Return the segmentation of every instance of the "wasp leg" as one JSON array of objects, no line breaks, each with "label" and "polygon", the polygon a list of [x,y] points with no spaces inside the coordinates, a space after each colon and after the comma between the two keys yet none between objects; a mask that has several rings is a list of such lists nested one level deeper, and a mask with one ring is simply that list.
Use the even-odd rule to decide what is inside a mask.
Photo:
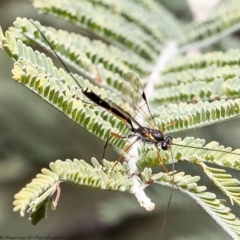
[{"label": "wasp leg", "polygon": [[164,170],[168,175],[169,173],[169,172],[167,168],[163,162],[161,157],[159,148],[156,147],[157,151],[157,156],[161,166],[162,166]]},{"label": "wasp leg", "polygon": [[102,157],[102,161],[104,159],[107,147],[108,147],[108,144],[111,136],[118,138],[125,139],[123,138],[128,138],[126,136],[122,136],[116,133],[109,131],[106,142],[105,141]]},{"label": "wasp leg", "polygon": [[175,121],[173,122],[168,124],[164,126],[164,127],[161,131],[163,134],[165,132],[166,128],[170,126],[174,125],[179,121]]},{"label": "wasp leg", "polygon": [[137,143],[138,139],[136,139],[126,147],[123,151],[119,157],[115,162],[113,168],[116,166],[119,161],[123,158],[124,154],[126,154],[131,148],[135,143],[136,141]]},{"label": "wasp leg", "polygon": [[126,147],[123,151],[119,157],[115,162],[111,170],[108,175],[108,179],[106,183],[107,188],[108,187],[110,183],[110,176],[113,171],[115,167],[122,158],[123,158],[124,154],[128,152],[131,148],[138,140],[139,139],[136,139]]},{"label": "wasp leg", "polygon": [[[174,185],[179,189],[177,185],[175,185],[174,176],[175,172],[174,168],[173,155],[171,149],[172,148],[170,148],[172,159],[172,164],[173,176],[169,176],[172,178],[172,186],[170,196],[168,202],[167,208],[165,212],[164,217],[163,223],[160,234],[160,239],[163,234],[163,231],[166,224],[167,218],[168,213],[169,211],[171,200],[173,195]],[[157,150],[157,155],[160,163],[164,169],[167,174],[169,175],[169,171],[168,170],[164,164],[161,158],[160,151],[156,146]]]},{"label": "wasp leg", "polygon": [[194,117],[193,115],[189,116],[188,118],[181,120],[172,122],[164,126],[162,130],[160,131],[163,133],[164,133],[167,127],[174,125],[179,122],[183,122],[188,120]]}]

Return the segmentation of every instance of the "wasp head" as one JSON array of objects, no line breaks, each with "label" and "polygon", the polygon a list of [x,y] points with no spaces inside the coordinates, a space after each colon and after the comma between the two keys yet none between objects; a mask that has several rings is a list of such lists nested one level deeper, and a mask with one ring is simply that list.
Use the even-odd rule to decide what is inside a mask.
[{"label": "wasp head", "polygon": [[171,146],[172,141],[172,137],[168,136],[163,139],[165,140],[161,142],[161,146],[162,150],[168,150]]}]

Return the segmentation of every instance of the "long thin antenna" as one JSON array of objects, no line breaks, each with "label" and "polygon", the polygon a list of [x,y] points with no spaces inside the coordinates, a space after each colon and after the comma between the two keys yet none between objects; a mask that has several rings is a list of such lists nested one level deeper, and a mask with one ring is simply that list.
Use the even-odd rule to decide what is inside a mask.
[{"label": "long thin antenna", "polygon": [[65,63],[64,62],[56,52],[55,50],[45,36],[39,28],[34,22],[34,21],[30,19],[29,21],[34,25],[40,34],[46,42],[50,48],[54,53],[54,54],[58,59],[64,67],[64,68],[70,76],[74,79],[76,83],[81,89],[82,91],[83,89],[83,88],[79,83],[74,76],[69,70]]},{"label": "long thin antenna", "polygon": [[227,151],[216,149],[207,148],[203,147],[189,146],[175,143],[171,143],[171,145],[173,145],[183,147],[198,149],[203,150],[213,151],[218,152],[231,154],[240,156],[240,153],[229,152]]}]

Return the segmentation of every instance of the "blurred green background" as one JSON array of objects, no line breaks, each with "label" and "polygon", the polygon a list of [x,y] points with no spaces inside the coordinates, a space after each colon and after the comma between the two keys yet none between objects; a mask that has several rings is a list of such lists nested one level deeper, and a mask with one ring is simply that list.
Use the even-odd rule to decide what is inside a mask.
[{"label": "blurred green background", "polygon": [[[133,196],[128,194],[76,187],[69,184],[61,184],[62,194],[56,211],[48,210],[48,219],[42,221],[36,226],[32,226],[27,217],[21,218],[19,214],[12,211],[13,196],[33,178],[42,168],[47,167],[51,161],[78,158],[88,160],[92,157],[101,158],[104,142],[97,139],[24,87],[13,81],[11,73],[13,63],[4,52],[0,50],[0,197],[0,236],[21,237],[35,236],[41,238],[58,236],[62,239],[92,239],[96,240],[109,239],[159,239],[161,229],[171,189],[150,186],[148,191],[156,205],[156,210],[150,213],[141,208]],[[174,191],[165,229],[163,239],[207,239],[231,239],[193,200],[175,191]],[[43,24],[65,29],[79,31],[72,26],[54,18],[39,14],[33,7],[30,1],[24,0],[0,0],[0,24],[4,31],[10,26],[17,17],[25,17],[39,20]],[[239,126],[238,119],[233,121],[183,133],[182,136],[193,136],[207,139],[208,141],[215,140],[227,146],[239,147],[240,131],[235,131]],[[183,163],[176,165],[177,169],[193,175],[202,175],[201,183],[208,186],[209,191],[215,191],[214,187],[200,169],[189,164]],[[178,5],[176,9],[172,9],[173,5],[165,4],[179,16],[185,17],[184,21],[189,21],[190,15],[183,5]],[[107,154],[107,159],[116,159],[113,149],[109,148]],[[234,212],[239,214],[239,208],[235,207]],[[217,192],[218,197],[222,197],[221,193]]]}]

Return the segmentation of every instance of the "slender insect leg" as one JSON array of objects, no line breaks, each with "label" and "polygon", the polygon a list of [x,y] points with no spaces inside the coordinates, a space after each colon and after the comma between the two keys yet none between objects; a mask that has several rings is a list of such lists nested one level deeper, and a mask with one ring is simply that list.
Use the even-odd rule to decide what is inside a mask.
[{"label": "slender insect leg", "polygon": [[109,131],[106,142],[105,142],[103,151],[102,160],[104,159],[106,151],[109,141],[110,137],[113,136],[117,138],[122,138],[122,139],[126,138],[126,136],[122,136],[116,133]]},{"label": "slender insect leg", "polygon": [[83,102],[84,104],[88,104],[94,106],[92,107],[98,106],[98,105],[92,102],[88,102],[84,100],[77,96],[73,97],[77,100],[79,100]]},{"label": "slender insect leg", "polygon": [[111,132],[108,132],[108,135],[105,143],[104,146],[102,157],[102,161],[104,159],[106,151],[108,144]]},{"label": "slender insect leg", "polygon": [[[163,223],[160,234],[160,239],[163,234],[163,231],[166,224],[167,216],[169,210],[170,204],[172,198],[173,188],[173,184],[172,187],[169,200],[168,203],[166,211],[165,211]],[[165,165],[164,164],[161,158],[160,151],[156,146],[157,150],[157,155],[160,163],[164,169],[164,170],[168,175],[169,173],[169,172]],[[173,182],[174,184],[174,176],[172,180]]]},{"label": "slender insect leg", "polygon": [[122,136],[116,133],[112,132],[110,132],[111,135],[118,138],[123,138],[121,139],[128,138],[126,136]]},{"label": "slender insect leg", "polygon": [[160,163],[166,173],[169,174],[169,172],[167,168],[163,162],[161,157],[159,148],[156,147],[157,151],[157,156]]},{"label": "slender insect leg", "polygon": [[112,172],[114,168],[123,157],[125,153],[127,153],[131,148],[138,140],[139,139],[136,139],[131,143],[124,149],[119,157],[115,162],[113,168],[111,170],[110,175],[111,173]]},{"label": "slender insect leg", "polygon": [[[171,148],[170,149],[172,160],[172,167],[173,171],[172,186],[170,196],[168,202],[166,211],[165,211],[163,223],[160,234],[160,239],[163,234],[163,231],[166,224],[168,212],[169,212],[170,205],[173,194],[175,180],[174,182],[174,174],[175,172],[174,167],[173,156]],[[176,184],[177,188],[179,187]]]},{"label": "slender insect leg", "polygon": [[126,147],[123,151],[119,157],[115,162],[111,170],[108,175],[109,176],[107,181],[106,185],[108,188],[108,186],[110,182],[110,176],[113,171],[115,167],[122,158],[124,154],[128,152],[131,148],[138,140],[139,139],[136,139]]},{"label": "slender insect leg", "polygon": [[119,161],[123,158],[124,154],[128,152],[135,143],[136,141],[137,143],[138,139],[136,139],[126,147],[123,151],[119,157],[115,162],[113,168],[116,166]]},{"label": "slender insect leg", "polygon": [[174,125],[179,121],[175,121],[173,122],[172,122],[164,126],[164,128],[160,131],[163,133],[164,133],[167,127],[170,126]]},{"label": "slender insect leg", "polygon": [[193,117],[195,116],[192,116],[194,115],[188,117],[188,118],[181,120],[172,122],[164,126],[164,127],[161,131],[163,134],[164,132],[168,126],[170,126],[174,125],[179,122],[182,121],[182,122],[188,120]]},{"label": "slender insect leg", "polygon": [[163,231],[166,224],[168,212],[169,212],[170,205],[173,193],[174,187],[173,189],[173,184],[172,186],[170,196],[168,201],[167,208],[164,215],[163,226],[162,224],[160,235],[160,240],[162,235],[163,235]]}]

